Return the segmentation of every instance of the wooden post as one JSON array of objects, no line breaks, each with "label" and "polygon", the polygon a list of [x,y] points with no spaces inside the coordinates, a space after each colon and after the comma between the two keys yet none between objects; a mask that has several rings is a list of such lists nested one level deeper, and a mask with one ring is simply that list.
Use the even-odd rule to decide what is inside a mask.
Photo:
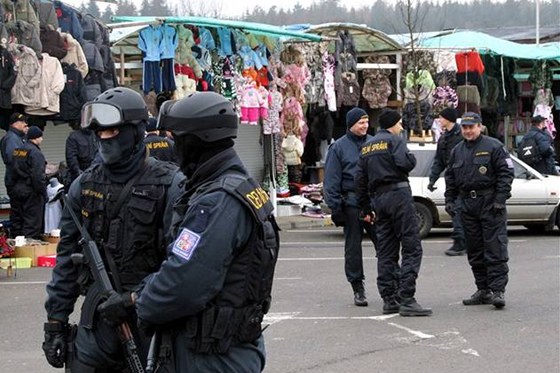
[{"label": "wooden post", "polygon": [[120,85],[124,85],[125,77],[125,56],[123,47],[120,47]]}]

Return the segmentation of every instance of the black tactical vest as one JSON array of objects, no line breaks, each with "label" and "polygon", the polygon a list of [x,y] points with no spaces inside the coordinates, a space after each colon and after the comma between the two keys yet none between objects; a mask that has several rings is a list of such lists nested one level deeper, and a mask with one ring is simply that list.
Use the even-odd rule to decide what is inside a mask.
[{"label": "black tactical vest", "polygon": [[177,168],[169,164],[148,159],[141,173],[132,186],[118,211],[112,211],[125,185],[115,185],[104,174],[100,165],[96,165],[85,173],[81,180],[81,193],[82,215],[83,224],[99,247],[101,253],[107,263],[107,252],[113,257],[121,284],[124,291],[131,290],[147,275],[158,270],[166,255],[162,218],[166,202],[167,190],[177,172]]},{"label": "black tactical vest", "polygon": [[230,194],[251,211],[254,223],[251,236],[244,247],[236,248],[233,260],[225,279],[223,288],[209,306],[198,314],[187,318],[186,323],[186,334],[190,339],[188,348],[198,353],[227,353],[231,345],[254,342],[261,334],[261,323],[270,306],[273,277],[279,249],[279,230],[272,213],[273,207],[266,192],[253,180],[234,175],[229,175],[210,184],[199,187],[184,207],[186,212],[189,205],[195,205],[198,197],[216,190],[223,190]]}]

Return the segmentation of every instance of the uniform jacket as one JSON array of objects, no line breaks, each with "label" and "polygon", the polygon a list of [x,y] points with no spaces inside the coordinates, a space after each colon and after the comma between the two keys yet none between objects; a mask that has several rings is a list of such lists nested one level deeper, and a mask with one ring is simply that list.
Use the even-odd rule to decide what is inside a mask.
[{"label": "uniform jacket", "polygon": [[0,141],[0,150],[3,162],[6,167],[4,181],[6,186],[14,186],[13,175],[13,151],[17,148],[23,147],[23,141],[24,133],[17,130],[17,129],[10,127],[4,136]]},{"label": "uniform jacket", "polygon": [[81,74],[84,79],[87,75],[89,70],[87,60],[81,45],[77,40],[73,38],[71,34],[67,33],[62,33],[62,36],[65,43],[65,47],[67,50],[67,54],[61,61],[70,64],[74,64]]},{"label": "uniform jacket", "polygon": [[13,58],[11,54],[4,47],[0,46],[0,108],[5,109],[11,109],[11,91],[16,81],[17,74],[15,70],[15,63]]},{"label": "uniform jacket", "polygon": [[144,138],[144,143],[148,149],[149,155],[161,161],[175,162],[174,148],[174,144],[173,140],[154,134],[149,134]]},{"label": "uniform jacket", "polygon": [[346,199],[347,193],[356,193],[355,177],[357,170],[357,166],[362,146],[371,141],[373,137],[369,135],[363,137],[359,137],[347,130],[346,134],[331,145],[327,153],[325,164],[324,187],[324,199],[328,206],[334,211],[338,210],[343,207],[343,202],[352,206],[358,207],[356,199]]},{"label": "uniform jacket", "polygon": [[416,165],[416,158],[408,149],[406,145],[406,141],[402,136],[394,135],[384,129],[380,129],[376,135],[362,147],[355,179],[358,197],[361,206],[367,206],[371,197],[375,194],[377,188],[384,186],[401,182],[407,182],[409,173],[413,170]]},{"label": "uniform jacket", "polygon": [[447,203],[453,203],[461,193],[468,193],[472,190],[478,191],[490,189],[494,191],[494,202],[504,204],[511,195],[511,185],[514,177],[513,162],[502,144],[499,140],[481,134],[476,140],[460,142],[452,151],[445,174],[446,187],[445,198]]},{"label": "uniform jacket", "polygon": [[31,142],[25,142],[23,146],[15,149],[12,154],[13,164],[13,181],[17,188],[26,186],[31,188],[34,193],[42,196],[46,194],[46,176],[45,172],[46,160],[39,147]]},{"label": "uniform jacket", "polygon": [[434,184],[438,179],[443,170],[447,167],[451,152],[456,145],[463,140],[460,124],[455,124],[453,128],[448,131],[444,131],[438,141],[437,146],[436,153],[433,161],[429,179]]},{"label": "uniform jacket", "polygon": [[75,180],[77,177],[91,165],[97,151],[97,143],[96,138],[93,132],[89,130],[83,130],[75,130],[70,134],[66,140],[65,151],[65,157],[71,181]]},{"label": "uniform jacket", "polygon": [[60,62],[55,58],[50,56],[46,53],[42,53],[43,57],[41,63],[41,81],[38,88],[35,92],[37,96],[38,105],[26,107],[25,112],[32,115],[47,115],[58,114],[60,110],[60,94],[63,90],[65,86],[65,80]]}]

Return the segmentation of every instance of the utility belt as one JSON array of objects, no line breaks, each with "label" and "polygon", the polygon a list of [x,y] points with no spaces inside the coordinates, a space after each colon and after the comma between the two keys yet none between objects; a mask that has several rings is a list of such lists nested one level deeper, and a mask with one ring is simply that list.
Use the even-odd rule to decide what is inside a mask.
[{"label": "utility belt", "polygon": [[198,314],[187,318],[184,325],[184,332],[188,340],[186,347],[193,352],[201,354],[226,354],[232,346],[238,345],[244,343],[252,343],[262,334],[261,325],[264,315],[261,305],[252,305],[241,308],[237,308],[222,306],[212,306],[204,310]]},{"label": "utility belt", "polygon": [[494,194],[495,190],[492,188],[487,188],[485,189],[471,190],[463,191],[463,190],[459,193],[461,197],[466,198],[470,198],[474,199],[488,195]]},{"label": "utility belt", "polygon": [[391,191],[395,190],[410,187],[409,182],[405,181],[404,182],[400,182],[389,184],[382,185],[376,188],[375,189],[374,194],[377,195]]}]

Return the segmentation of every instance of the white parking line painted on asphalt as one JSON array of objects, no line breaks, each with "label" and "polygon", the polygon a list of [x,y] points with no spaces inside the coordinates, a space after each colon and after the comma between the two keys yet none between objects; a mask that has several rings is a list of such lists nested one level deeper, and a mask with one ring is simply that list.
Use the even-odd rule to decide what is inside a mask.
[{"label": "white parking line painted on asphalt", "polygon": [[433,335],[427,334],[420,331],[414,330],[404,326],[394,323],[390,322],[388,324],[396,327],[406,331],[422,339],[426,339],[435,338],[435,336]]},{"label": "white parking line painted on asphalt", "polygon": [[280,277],[276,278],[275,276],[274,280],[300,280],[303,278],[299,277],[288,277],[284,278]]},{"label": "white parking line painted on asphalt", "polygon": [[295,312],[291,313],[287,312],[288,313],[270,313],[264,316],[264,321],[266,322],[273,323],[281,321],[290,320],[309,320],[313,321],[326,320],[370,320],[383,321],[400,315],[396,314],[373,316],[311,316],[307,317],[303,316],[298,316],[300,312]]},{"label": "white parking line painted on asphalt", "polygon": [[45,285],[48,283],[44,281],[31,281],[29,282],[0,282],[0,285]]}]

